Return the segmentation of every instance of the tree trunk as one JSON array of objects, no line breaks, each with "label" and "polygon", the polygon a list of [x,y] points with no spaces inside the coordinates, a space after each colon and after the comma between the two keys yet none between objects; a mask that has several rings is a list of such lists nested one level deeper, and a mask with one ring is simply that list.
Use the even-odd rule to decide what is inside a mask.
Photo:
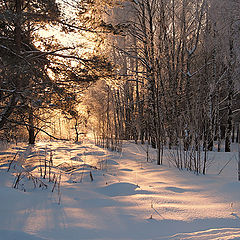
[{"label": "tree trunk", "polygon": [[28,130],[29,136],[29,144],[35,144],[35,138],[36,138],[35,134],[34,123],[33,112],[31,108],[29,110],[29,126]]},{"label": "tree trunk", "polygon": [[75,125],[74,125],[76,136],[75,142],[78,142],[79,141],[79,137],[78,126],[78,121],[79,120],[75,119]]},{"label": "tree trunk", "polygon": [[228,94],[227,98],[228,101],[227,110],[228,108],[227,121],[226,135],[225,142],[225,152],[229,152],[231,151],[230,147],[231,143],[231,136],[233,124],[232,125],[233,117],[232,106],[234,86],[233,85],[233,81],[232,76],[233,78],[233,60],[234,56],[233,49],[233,36],[232,38],[233,31],[232,26],[230,30],[229,45],[230,57],[229,64],[227,80],[228,88]]}]

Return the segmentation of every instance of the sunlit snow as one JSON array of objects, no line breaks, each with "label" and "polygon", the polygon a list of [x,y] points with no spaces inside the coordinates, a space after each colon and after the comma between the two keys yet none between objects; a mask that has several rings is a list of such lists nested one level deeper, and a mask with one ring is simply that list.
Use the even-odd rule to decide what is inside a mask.
[{"label": "sunlit snow", "polygon": [[[151,162],[147,162],[144,147],[130,142],[125,142],[121,153],[109,151],[96,146],[90,141],[86,141],[81,144],[76,144],[69,142],[39,142],[33,147],[28,147],[24,145],[11,146],[1,151],[0,182],[0,214],[0,239],[5,240],[68,239],[72,240],[83,239],[234,239],[240,239],[240,184],[237,180],[237,153],[210,153],[214,162],[209,166],[207,176],[199,175],[183,170],[179,170],[168,164],[166,158],[163,166],[157,166],[155,162],[155,150],[151,149]],[[52,157],[53,164],[51,174],[61,178],[60,186],[52,191],[54,183],[48,183],[48,172],[45,180],[40,175],[40,165],[44,165],[45,158],[49,161]],[[18,171],[28,172],[47,184],[48,188],[34,187],[30,180],[21,180],[17,189],[12,188]],[[11,171],[7,172],[10,162],[16,154],[16,160],[11,163]],[[221,169],[230,158],[233,158],[228,165],[218,174]]]}]

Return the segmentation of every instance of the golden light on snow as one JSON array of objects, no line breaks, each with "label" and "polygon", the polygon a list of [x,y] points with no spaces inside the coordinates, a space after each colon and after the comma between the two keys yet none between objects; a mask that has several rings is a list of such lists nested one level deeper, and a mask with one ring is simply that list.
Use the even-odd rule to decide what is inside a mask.
[{"label": "golden light on snow", "polygon": [[[226,194],[223,182],[216,176],[197,176],[191,173],[166,166],[158,166],[152,162],[146,162],[146,153],[143,146],[127,143],[122,153],[112,152],[94,145],[92,140],[86,138],[83,144],[75,144],[69,141],[61,142],[57,141],[45,142],[38,142],[32,149],[19,145],[18,147],[21,151],[25,149],[30,155],[25,163],[26,167],[30,160],[36,164],[49,158],[52,152],[53,165],[59,167],[51,169],[57,175],[61,174],[61,185],[60,194],[62,203],[58,205],[59,195],[58,191],[48,191],[38,190],[27,192],[23,192],[10,189],[10,194],[18,195],[10,200],[18,199],[18,204],[11,204],[9,209],[18,216],[14,219],[8,217],[0,220],[1,225],[4,229],[10,224],[12,228],[18,228],[27,233],[42,236],[46,233],[51,233],[64,239],[62,233],[71,231],[76,237],[80,234],[97,233],[111,236],[119,234],[120,239],[127,239],[126,236],[142,236],[146,234],[153,233],[152,237],[178,232],[177,234],[167,238],[160,237],[155,239],[181,239],[192,240],[199,239],[203,240],[218,239],[224,240],[240,236],[240,230],[233,223],[238,224],[240,204],[238,199],[230,194]],[[39,176],[39,167],[32,169],[31,174]],[[5,205],[10,195],[3,194],[1,198]],[[34,156],[32,151],[36,151],[38,157]],[[7,210],[0,209],[2,214]],[[233,186],[229,181],[224,182]],[[180,232],[193,232],[191,233],[179,233]],[[91,181],[90,171],[93,177]],[[236,184],[237,190],[240,185]],[[220,227],[216,228],[217,223]]]}]

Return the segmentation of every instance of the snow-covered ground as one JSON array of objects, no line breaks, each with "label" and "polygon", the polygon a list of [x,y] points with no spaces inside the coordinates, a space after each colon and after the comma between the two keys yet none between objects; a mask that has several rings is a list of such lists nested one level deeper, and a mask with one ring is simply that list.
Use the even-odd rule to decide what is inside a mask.
[{"label": "snow-covered ground", "polygon": [[[128,142],[124,143],[122,153],[108,151],[96,146],[89,141],[82,144],[75,144],[68,142],[38,142],[34,148],[22,145],[14,146],[0,150],[0,240],[38,240],[42,239],[57,240],[102,239],[198,239],[222,239],[240,239],[240,184],[237,180],[237,153],[210,153],[209,158],[211,162],[206,176],[194,174],[185,170],[178,170],[170,165],[165,161],[163,166],[157,166],[155,162],[146,162],[146,153],[143,146],[138,145]],[[47,167],[46,178],[40,177],[40,165],[44,176],[45,158],[47,165],[51,159],[53,163],[50,175],[52,182],[48,181],[49,175]],[[13,187],[18,176],[20,180],[14,189]],[[7,172],[10,162],[14,157],[9,172]],[[153,149],[150,158],[154,159]]]}]

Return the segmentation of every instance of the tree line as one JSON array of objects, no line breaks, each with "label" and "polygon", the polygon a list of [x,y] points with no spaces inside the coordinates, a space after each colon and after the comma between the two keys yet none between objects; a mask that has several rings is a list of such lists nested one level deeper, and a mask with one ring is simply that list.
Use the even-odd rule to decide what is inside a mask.
[{"label": "tree line", "polygon": [[[239,49],[240,19],[238,10],[240,6],[238,1],[200,0],[134,0],[122,2],[122,8],[114,8],[108,12],[108,20],[117,20],[126,26],[121,36],[111,36],[107,38],[112,61],[116,66],[115,72],[118,78],[115,82],[110,84],[106,83],[102,88],[105,107],[96,114],[101,115],[98,125],[99,142],[107,146],[118,142],[123,139],[132,140],[136,142],[146,143],[157,149],[157,164],[163,164],[163,148],[174,149],[174,163],[177,167],[192,170],[198,173],[206,173],[207,151],[213,150],[215,143],[219,152],[223,144],[225,152],[231,151],[231,142],[239,142],[239,96],[239,64],[240,56]],[[97,98],[93,89],[92,101]]]},{"label": "tree line", "polygon": [[[57,138],[53,132],[48,131],[56,114],[63,114],[67,120],[74,122],[75,140],[79,140],[79,125],[88,123],[92,125],[96,143],[115,150],[121,150],[121,140],[133,140],[137,143],[148,144],[157,149],[157,164],[163,164],[163,152],[165,148],[172,149],[172,157],[175,165],[180,168],[185,168],[201,173],[206,173],[207,151],[212,151],[215,145],[220,152],[222,144],[226,151],[231,151],[231,142],[239,141],[239,63],[240,59],[239,46],[240,25],[239,6],[238,1],[204,0],[138,0],[117,2],[111,1],[67,1],[5,0],[0,3],[0,132],[2,138],[18,137],[27,130],[29,143],[34,143],[38,133],[43,132],[53,138]],[[94,46],[87,50],[79,40],[84,36],[92,39]],[[85,103],[87,113],[85,119],[79,112],[79,103]],[[88,94],[84,96],[85,89],[88,89]]]}]

